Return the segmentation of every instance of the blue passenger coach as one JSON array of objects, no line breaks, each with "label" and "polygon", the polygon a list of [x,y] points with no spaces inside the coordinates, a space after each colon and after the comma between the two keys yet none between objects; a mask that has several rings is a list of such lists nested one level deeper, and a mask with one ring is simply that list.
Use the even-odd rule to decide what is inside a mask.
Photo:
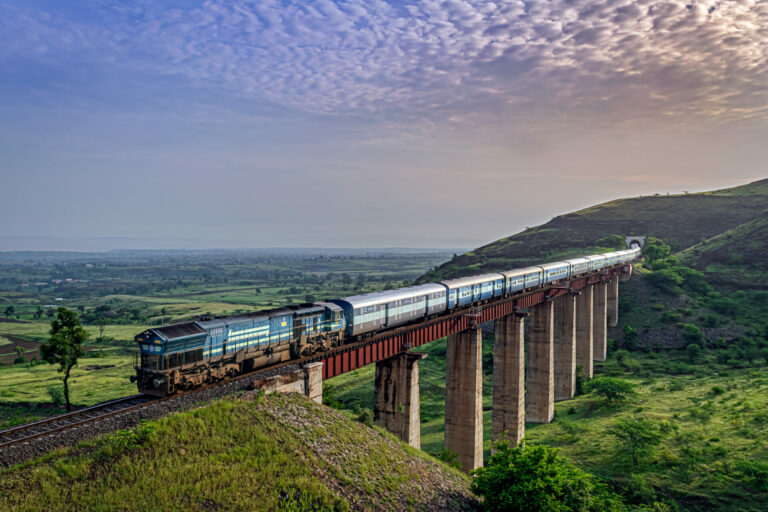
[{"label": "blue passenger coach", "polygon": [[454,279],[443,281],[439,283],[447,287],[448,297],[447,305],[449,309],[456,307],[460,307],[503,295],[504,291],[505,277],[501,274],[493,273]]},{"label": "blue passenger coach", "polygon": [[330,301],[341,307],[347,320],[347,335],[352,336],[370,332],[386,327],[393,327],[428,315],[440,313],[445,310],[446,291],[443,286],[436,284],[421,285],[393,290],[369,293],[337,299]]}]

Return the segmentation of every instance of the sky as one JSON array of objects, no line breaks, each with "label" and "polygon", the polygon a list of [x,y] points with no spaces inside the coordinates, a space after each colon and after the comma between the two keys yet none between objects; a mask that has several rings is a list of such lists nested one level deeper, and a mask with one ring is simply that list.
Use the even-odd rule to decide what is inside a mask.
[{"label": "sky", "polygon": [[0,0],[0,250],[103,250],[115,248],[386,247],[471,248],[589,205],[621,197],[723,188],[768,177],[768,1],[736,0],[675,2],[650,0],[450,1],[319,0],[237,1]]}]

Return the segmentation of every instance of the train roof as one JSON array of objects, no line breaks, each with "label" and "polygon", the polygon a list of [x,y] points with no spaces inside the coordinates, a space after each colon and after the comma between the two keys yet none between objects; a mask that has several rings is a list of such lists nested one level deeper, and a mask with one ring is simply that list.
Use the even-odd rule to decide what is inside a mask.
[{"label": "train roof", "polygon": [[530,274],[531,273],[537,273],[541,271],[541,268],[537,266],[528,266],[530,267],[525,267],[506,271],[502,271],[501,274],[508,278],[510,277]]},{"label": "train roof", "polygon": [[364,307],[373,305],[384,304],[390,302],[414,297],[431,293],[444,292],[446,287],[433,283],[421,285],[391,290],[370,293],[336,299],[333,300],[346,302],[354,308]]},{"label": "train roof", "polygon": [[505,278],[505,276],[499,273],[488,273],[484,274],[441,281],[441,284],[452,288],[464,286],[469,286],[486,282]]},{"label": "train roof", "polygon": [[555,262],[552,262],[546,263],[539,265],[544,271],[559,268],[564,266],[568,266],[568,263],[565,261],[559,261]]}]

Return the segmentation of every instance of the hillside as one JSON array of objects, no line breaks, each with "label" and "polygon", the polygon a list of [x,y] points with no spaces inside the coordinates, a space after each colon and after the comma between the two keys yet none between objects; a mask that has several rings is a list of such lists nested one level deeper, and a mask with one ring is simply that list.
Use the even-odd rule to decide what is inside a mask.
[{"label": "hillside", "polygon": [[0,510],[16,511],[97,510],[292,510],[466,510],[476,507],[466,476],[397,441],[393,437],[349,419],[347,415],[329,409],[297,395],[259,395],[248,392],[237,399],[225,399],[199,409],[166,417],[131,430],[87,442],[24,466],[3,471],[0,475]]},{"label": "hillside", "polygon": [[752,220],[763,212],[768,204],[768,178],[739,187],[695,194],[655,196],[619,199],[556,217],[547,223],[497,241],[456,257],[419,279],[424,282],[486,271],[494,271],[528,264],[532,262],[579,254],[596,245],[599,240],[611,234],[644,235],[662,239],[676,252]]},{"label": "hillside", "polygon": [[677,254],[680,261],[692,267],[705,272],[710,282],[733,286],[751,288],[768,286],[768,210],[764,210],[757,218],[724,232],[686,249]]}]

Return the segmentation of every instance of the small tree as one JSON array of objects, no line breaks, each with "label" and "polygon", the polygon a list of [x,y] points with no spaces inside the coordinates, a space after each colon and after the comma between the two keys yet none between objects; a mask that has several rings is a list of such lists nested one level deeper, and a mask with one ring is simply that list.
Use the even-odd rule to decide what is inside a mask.
[{"label": "small tree", "polygon": [[589,382],[589,389],[590,391],[606,398],[611,403],[621,403],[638,396],[634,385],[626,381],[617,378],[605,376],[601,376],[595,378]]},{"label": "small tree", "polygon": [[4,313],[5,317],[9,318],[13,315],[15,311],[15,307],[12,305],[10,305],[5,308]]},{"label": "small tree", "polygon": [[656,446],[661,442],[663,435],[655,423],[649,420],[642,418],[638,419],[620,418],[609,432],[609,433],[616,437],[620,446],[618,451],[629,456],[636,467],[639,463],[639,460],[643,457],[650,456],[653,452]]},{"label": "small tree", "polygon": [[64,396],[67,410],[71,411],[68,383],[71,370],[77,363],[78,358],[84,354],[82,346],[89,336],[87,332],[82,326],[78,317],[75,313],[63,307],[59,307],[56,314],[56,318],[51,322],[50,338],[39,348],[43,359],[50,364],[59,364],[58,372],[64,372],[63,382],[64,388]]}]

